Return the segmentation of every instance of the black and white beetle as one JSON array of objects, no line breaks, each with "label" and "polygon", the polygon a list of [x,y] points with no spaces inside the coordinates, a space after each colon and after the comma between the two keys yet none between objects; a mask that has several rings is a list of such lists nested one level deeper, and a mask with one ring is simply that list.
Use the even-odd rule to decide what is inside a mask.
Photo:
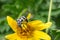
[{"label": "black and white beetle", "polygon": [[17,23],[19,27],[20,25],[20,28],[23,21],[24,21],[28,22],[27,18],[24,16],[20,17],[18,20],[17,18]]}]

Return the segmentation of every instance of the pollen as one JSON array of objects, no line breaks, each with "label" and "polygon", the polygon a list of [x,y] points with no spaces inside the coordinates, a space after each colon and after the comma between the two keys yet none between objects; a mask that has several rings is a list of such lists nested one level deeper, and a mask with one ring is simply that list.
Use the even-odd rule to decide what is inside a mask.
[{"label": "pollen", "polygon": [[33,32],[33,28],[29,27],[31,26],[26,26],[26,24],[24,25],[23,23],[24,26],[21,27],[23,28],[17,29],[17,32],[18,36],[22,37],[20,38],[27,37],[31,37]]}]

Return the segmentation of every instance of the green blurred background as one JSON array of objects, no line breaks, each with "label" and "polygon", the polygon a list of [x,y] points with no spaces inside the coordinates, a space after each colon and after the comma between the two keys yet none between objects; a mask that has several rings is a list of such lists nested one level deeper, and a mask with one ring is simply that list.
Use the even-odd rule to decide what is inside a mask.
[{"label": "green blurred background", "polygon": [[[44,21],[42,22],[47,22],[48,15],[49,7],[50,0],[0,0],[0,40],[5,40],[4,36],[13,32],[11,28],[9,26],[7,22],[6,18],[8,15],[14,18],[15,19],[19,18],[18,17],[21,13],[25,13],[29,12],[32,13],[33,17],[31,20],[35,20],[36,19]],[[51,22],[53,23],[50,29],[49,30],[49,34],[52,38],[52,40],[60,40],[60,0],[53,0],[53,3],[51,17]]]}]

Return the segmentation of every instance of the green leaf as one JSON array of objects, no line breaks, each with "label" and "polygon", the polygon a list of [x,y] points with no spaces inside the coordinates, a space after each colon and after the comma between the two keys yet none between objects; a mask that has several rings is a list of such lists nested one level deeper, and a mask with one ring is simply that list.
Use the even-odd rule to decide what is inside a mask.
[{"label": "green leaf", "polygon": [[56,30],[50,30],[50,33],[52,40],[54,40],[54,38],[55,38],[57,34]]},{"label": "green leaf", "polygon": [[53,39],[56,40],[60,40],[60,34],[56,35],[57,36]]}]

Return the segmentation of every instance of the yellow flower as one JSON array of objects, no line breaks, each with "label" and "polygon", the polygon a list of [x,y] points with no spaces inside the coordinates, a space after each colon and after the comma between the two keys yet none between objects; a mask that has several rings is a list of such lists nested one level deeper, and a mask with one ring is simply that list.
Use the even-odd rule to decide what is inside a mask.
[{"label": "yellow flower", "polygon": [[[42,30],[50,27],[51,26],[51,22],[45,23],[43,23],[43,22],[39,20],[37,20],[31,21],[26,23],[28,24],[23,23],[25,24],[21,24],[25,26],[23,27],[22,25],[22,28],[20,28],[15,20],[9,16],[7,16],[7,19],[8,23],[12,29],[15,33],[11,34],[5,36],[6,39],[11,40],[41,40],[42,39],[47,40],[51,40],[51,38],[48,34],[43,32]],[[30,17],[30,13],[29,16],[26,18],[29,19]]]}]

